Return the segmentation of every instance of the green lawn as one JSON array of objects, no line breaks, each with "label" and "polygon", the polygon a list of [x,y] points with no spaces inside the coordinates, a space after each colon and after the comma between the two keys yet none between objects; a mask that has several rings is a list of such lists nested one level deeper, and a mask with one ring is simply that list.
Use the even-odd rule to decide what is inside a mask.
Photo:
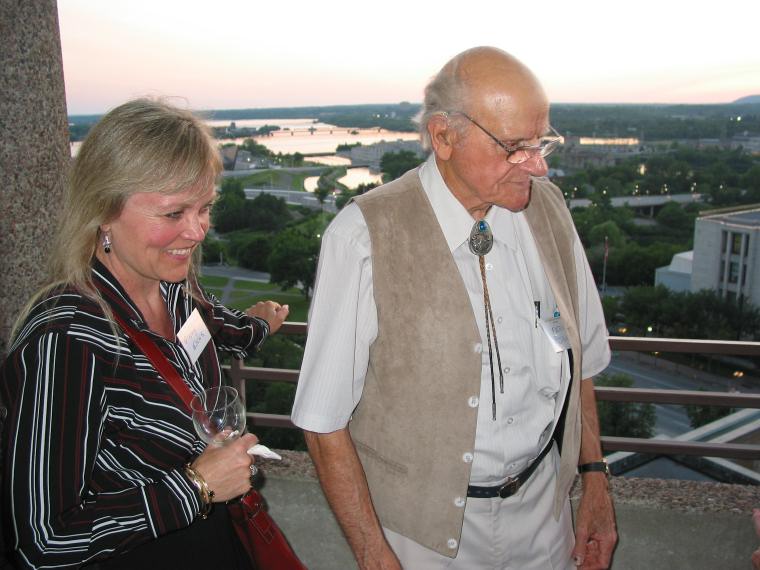
[{"label": "green lawn", "polygon": [[290,312],[287,321],[306,322],[308,313],[308,301],[301,295],[291,295],[280,293],[273,293],[269,295],[254,295],[238,298],[232,301],[229,305],[233,308],[244,310],[259,301],[273,300],[281,304],[287,304],[290,308]]},{"label": "green lawn", "polygon": [[[260,291],[276,291],[280,292],[280,286],[276,284],[258,281],[236,280],[234,284],[235,289],[253,290]],[[287,294],[300,294],[299,290],[293,288],[283,291]]]},{"label": "green lawn", "polygon": [[293,190],[304,190],[303,183],[306,178],[315,174],[309,173],[299,173],[285,172],[278,170],[267,170],[258,172],[239,178],[245,187],[264,186],[270,186],[278,188],[289,188]]},{"label": "green lawn", "polygon": [[229,282],[229,278],[221,276],[216,276],[206,275],[200,277],[199,281],[205,288],[214,287],[218,287],[222,288],[226,286]]},{"label": "green lawn", "polygon": [[[291,307],[287,321],[306,322],[309,303],[296,288],[292,288],[286,291],[281,291],[279,285],[264,282],[234,279],[233,282],[234,288],[230,293],[230,299],[227,304],[232,308],[244,310],[260,301],[273,300],[282,304],[287,304]],[[224,286],[230,281],[229,277],[203,276],[199,280],[206,290],[221,299]]]},{"label": "green lawn", "polygon": [[213,295],[219,299],[221,299],[222,295],[222,289],[215,288],[213,287],[209,287],[204,285],[204,289],[209,293]]}]

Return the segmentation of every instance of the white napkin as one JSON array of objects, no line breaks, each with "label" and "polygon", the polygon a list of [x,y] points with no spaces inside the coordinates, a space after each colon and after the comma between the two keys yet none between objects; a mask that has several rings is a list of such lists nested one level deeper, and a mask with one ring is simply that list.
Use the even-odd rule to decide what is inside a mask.
[{"label": "white napkin", "polygon": [[260,456],[267,459],[272,459],[281,460],[282,458],[280,455],[270,450],[267,446],[261,444],[257,444],[248,449],[247,453],[253,455]]}]

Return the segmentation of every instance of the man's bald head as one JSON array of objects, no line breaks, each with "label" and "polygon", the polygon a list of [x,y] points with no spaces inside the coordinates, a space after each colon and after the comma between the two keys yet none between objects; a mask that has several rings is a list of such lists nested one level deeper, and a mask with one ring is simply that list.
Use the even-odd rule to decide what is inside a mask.
[{"label": "man's bald head", "polygon": [[516,114],[526,112],[548,114],[549,104],[541,84],[530,70],[512,55],[493,47],[476,47],[458,54],[448,62],[426,87],[423,110],[420,119],[422,140],[424,148],[430,148],[430,138],[427,127],[429,121],[434,115],[442,113],[462,112],[479,114],[486,113],[507,125],[514,119]]}]

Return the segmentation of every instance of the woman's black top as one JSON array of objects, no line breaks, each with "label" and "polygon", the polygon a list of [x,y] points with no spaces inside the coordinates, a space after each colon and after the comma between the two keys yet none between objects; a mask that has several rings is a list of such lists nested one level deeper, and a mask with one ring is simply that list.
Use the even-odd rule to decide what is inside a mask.
[{"label": "woman's black top", "polygon": [[[126,335],[119,331],[118,343],[109,321],[95,302],[75,291],[63,289],[35,306],[17,337],[0,369],[0,399],[9,407],[2,443],[4,454],[2,498],[4,519],[2,525],[7,547],[14,550],[19,566],[57,568],[100,562],[131,550],[160,549],[163,542],[174,544],[198,533],[199,496],[183,470],[183,465],[198,456],[206,446],[197,436],[185,404]],[[228,351],[240,358],[259,347],[268,334],[268,323],[222,306],[215,298],[202,292],[202,303],[186,293],[183,283],[161,283],[160,288],[177,333],[194,309],[198,309],[213,338],[195,363],[180,344],[149,332],[141,314],[114,277],[97,261],[93,267],[93,282],[113,312],[140,330],[146,330],[194,393],[220,383],[220,368],[216,350]],[[232,531],[225,512],[213,518],[225,534]],[[215,549],[226,548],[217,541]]]}]

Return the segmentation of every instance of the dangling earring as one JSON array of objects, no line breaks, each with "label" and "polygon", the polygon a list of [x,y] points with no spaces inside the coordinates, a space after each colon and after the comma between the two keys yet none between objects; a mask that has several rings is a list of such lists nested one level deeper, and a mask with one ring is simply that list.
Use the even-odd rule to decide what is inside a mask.
[{"label": "dangling earring", "polygon": [[102,246],[105,253],[108,254],[111,252],[111,239],[109,234],[105,233],[104,233],[102,241]]}]

